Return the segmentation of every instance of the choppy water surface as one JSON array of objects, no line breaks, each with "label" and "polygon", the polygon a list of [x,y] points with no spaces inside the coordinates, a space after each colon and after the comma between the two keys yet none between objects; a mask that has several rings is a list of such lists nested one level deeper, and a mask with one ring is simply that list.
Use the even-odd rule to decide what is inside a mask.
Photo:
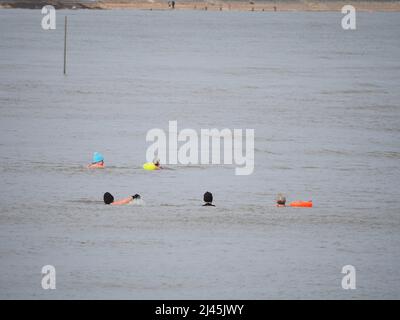
[{"label": "choppy water surface", "polygon": [[[341,13],[273,13],[235,12],[58,11],[56,31],[43,31],[40,26],[41,12],[34,10],[0,10],[0,269],[0,298],[300,298],[400,298],[400,222],[399,177],[400,139],[400,21],[398,13],[359,13],[356,31],[346,32],[340,28]],[[235,176],[231,166],[175,166],[163,172],[145,172],[140,168],[145,159],[147,130],[155,127],[167,129],[169,120],[178,120],[178,128],[255,128],[255,172],[249,176]],[[120,197],[140,192],[148,206],[108,207],[100,201],[106,190]],[[311,209],[274,208],[274,197],[279,192],[285,193],[289,200],[313,199],[315,207]],[[40,286],[42,265],[53,264],[57,271],[57,291],[43,291]],[[357,290],[343,290],[341,268],[349,263],[357,268]],[[68,76],[62,74],[63,42],[63,16],[69,15]],[[102,171],[88,171],[85,167],[94,151],[104,152],[108,168]],[[208,190],[213,192],[217,208],[201,208],[202,194]]]}]

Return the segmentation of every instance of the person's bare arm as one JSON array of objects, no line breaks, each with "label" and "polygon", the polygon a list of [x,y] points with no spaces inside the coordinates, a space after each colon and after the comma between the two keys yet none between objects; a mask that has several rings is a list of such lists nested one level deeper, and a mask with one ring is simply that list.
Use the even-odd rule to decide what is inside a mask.
[{"label": "person's bare arm", "polygon": [[131,197],[127,197],[129,198],[125,198],[123,199],[117,200],[111,203],[111,205],[124,205],[129,203],[133,201],[133,198]]},{"label": "person's bare arm", "polygon": [[104,168],[104,164],[96,163],[92,164],[90,164],[89,163],[88,168],[92,169],[93,168]]}]

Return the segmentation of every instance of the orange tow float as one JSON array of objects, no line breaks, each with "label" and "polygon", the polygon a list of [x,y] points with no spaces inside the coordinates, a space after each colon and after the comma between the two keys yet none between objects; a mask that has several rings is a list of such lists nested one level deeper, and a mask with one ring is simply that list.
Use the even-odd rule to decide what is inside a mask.
[{"label": "orange tow float", "polygon": [[290,203],[290,206],[293,207],[312,207],[313,205],[313,204],[311,200],[309,201],[295,201]]}]

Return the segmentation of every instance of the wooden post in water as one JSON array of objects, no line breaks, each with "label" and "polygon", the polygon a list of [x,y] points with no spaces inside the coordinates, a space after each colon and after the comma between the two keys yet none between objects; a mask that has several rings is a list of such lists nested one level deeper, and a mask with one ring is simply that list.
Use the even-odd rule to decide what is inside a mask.
[{"label": "wooden post in water", "polygon": [[66,75],[66,54],[67,38],[67,16],[65,16],[65,22],[64,43],[64,75]]}]

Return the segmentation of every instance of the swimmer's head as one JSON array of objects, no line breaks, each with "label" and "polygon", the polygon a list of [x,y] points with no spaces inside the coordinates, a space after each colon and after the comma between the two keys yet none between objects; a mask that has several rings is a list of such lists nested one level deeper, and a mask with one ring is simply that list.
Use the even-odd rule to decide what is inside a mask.
[{"label": "swimmer's head", "polygon": [[103,155],[97,152],[94,152],[92,162],[95,163],[96,163],[104,161],[104,159]]},{"label": "swimmer's head", "polygon": [[132,196],[132,199],[136,199],[137,200],[141,199],[141,196],[138,194],[134,194],[136,195]]},{"label": "swimmer's head", "polygon": [[160,159],[157,157],[156,156],[153,160],[154,165],[159,166],[160,164]]},{"label": "swimmer's head", "polygon": [[286,201],[286,197],[284,195],[280,194],[278,194],[277,197],[276,201],[278,205],[285,205]]},{"label": "swimmer's head", "polygon": [[212,203],[213,199],[213,197],[212,193],[211,193],[207,191],[204,195],[203,198],[204,202],[208,203]]},{"label": "swimmer's head", "polygon": [[114,202],[114,197],[108,192],[106,192],[103,197],[105,205],[106,204],[110,204]]}]

